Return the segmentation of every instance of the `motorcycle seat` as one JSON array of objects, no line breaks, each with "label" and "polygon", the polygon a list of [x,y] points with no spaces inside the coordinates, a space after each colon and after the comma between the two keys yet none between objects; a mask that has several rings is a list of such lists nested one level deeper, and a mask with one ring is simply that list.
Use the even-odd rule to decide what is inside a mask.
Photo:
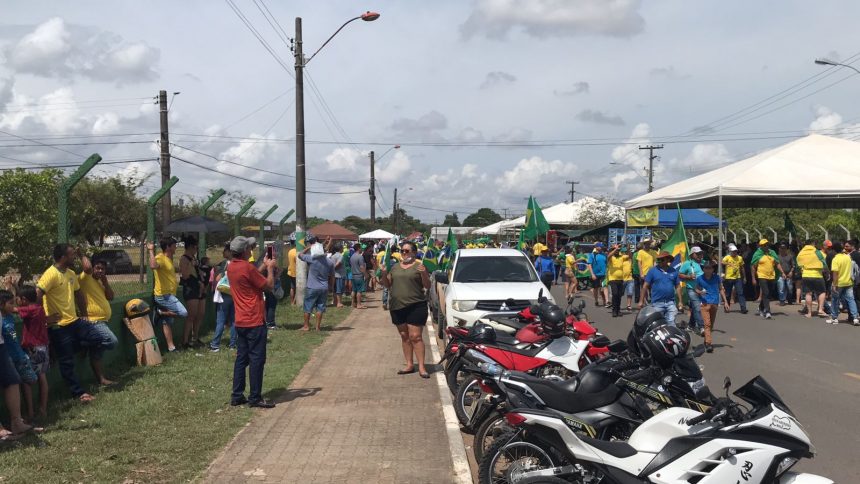
[{"label": "motorcycle seat", "polygon": [[601,451],[618,458],[625,458],[633,456],[637,453],[636,449],[626,442],[620,441],[608,441],[592,438],[582,435],[578,435],[578,437],[587,444]]},{"label": "motorcycle seat", "polygon": [[622,390],[613,384],[599,391],[591,393],[576,392],[578,381],[574,378],[563,381],[557,381],[538,378],[519,372],[510,372],[509,377],[512,381],[523,383],[529,387],[537,397],[541,399],[547,407],[567,413],[576,413],[601,407],[609,404],[615,401]]}]

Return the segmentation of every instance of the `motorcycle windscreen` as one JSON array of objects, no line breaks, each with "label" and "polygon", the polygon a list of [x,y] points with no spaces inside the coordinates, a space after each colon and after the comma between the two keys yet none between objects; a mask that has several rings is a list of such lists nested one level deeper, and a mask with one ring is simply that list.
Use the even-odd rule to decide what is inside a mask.
[{"label": "motorcycle windscreen", "polygon": [[748,402],[756,407],[761,407],[766,406],[772,403],[782,410],[791,415],[795,416],[776,391],[764,378],[759,375],[754,378],[734,392],[734,395]]}]

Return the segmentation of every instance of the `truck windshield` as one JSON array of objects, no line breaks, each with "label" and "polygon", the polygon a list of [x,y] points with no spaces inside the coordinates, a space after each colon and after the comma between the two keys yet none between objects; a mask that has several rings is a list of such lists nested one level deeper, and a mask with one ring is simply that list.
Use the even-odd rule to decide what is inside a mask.
[{"label": "truck windshield", "polygon": [[452,282],[468,283],[473,282],[534,282],[538,280],[535,272],[527,258],[516,256],[483,256],[479,257],[462,257],[458,259]]}]

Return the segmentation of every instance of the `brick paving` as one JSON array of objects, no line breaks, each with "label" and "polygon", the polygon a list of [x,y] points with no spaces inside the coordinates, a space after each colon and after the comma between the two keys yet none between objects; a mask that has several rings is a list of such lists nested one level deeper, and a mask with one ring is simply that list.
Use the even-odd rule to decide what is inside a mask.
[{"label": "brick paving", "polygon": [[[434,377],[427,381],[414,374],[401,376],[396,373],[403,365],[399,338],[387,314],[379,308],[378,292],[370,294],[369,309],[355,310],[325,341],[301,371],[276,408],[259,412],[248,426],[240,432],[204,474],[204,481],[216,483],[237,482],[435,483],[454,482],[454,471],[438,389]],[[428,362],[431,357],[428,344]]]}]

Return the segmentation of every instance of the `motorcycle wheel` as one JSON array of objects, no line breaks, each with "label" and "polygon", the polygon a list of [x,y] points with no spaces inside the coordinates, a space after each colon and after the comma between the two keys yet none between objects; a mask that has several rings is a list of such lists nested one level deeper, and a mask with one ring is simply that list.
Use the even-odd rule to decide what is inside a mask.
[{"label": "motorcycle wheel", "polygon": [[494,412],[488,418],[483,421],[474,434],[473,449],[476,462],[481,462],[482,458],[489,448],[498,437],[513,430],[508,424],[502,413]]},{"label": "motorcycle wheel", "polygon": [[571,484],[570,481],[563,479],[551,476],[539,476],[537,477],[532,477],[523,479],[517,482],[519,484]]},{"label": "motorcycle wheel", "polygon": [[452,395],[456,395],[458,391],[460,384],[466,376],[461,370],[464,363],[460,358],[456,362],[450,365],[445,369],[447,385]]},{"label": "motorcycle wheel", "polygon": [[518,483],[522,481],[518,477],[521,472],[550,468],[555,466],[550,456],[547,452],[531,442],[520,440],[514,436],[514,432],[510,432],[499,437],[487,451],[480,462],[479,471],[479,484],[493,484]]},{"label": "motorcycle wheel", "polygon": [[454,402],[454,407],[457,418],[467,433],[470,429],[468,425],[477,405],[478,401],[485,395],[479,385],[479,378],[475,376],[470,376],[460,384]]}]

